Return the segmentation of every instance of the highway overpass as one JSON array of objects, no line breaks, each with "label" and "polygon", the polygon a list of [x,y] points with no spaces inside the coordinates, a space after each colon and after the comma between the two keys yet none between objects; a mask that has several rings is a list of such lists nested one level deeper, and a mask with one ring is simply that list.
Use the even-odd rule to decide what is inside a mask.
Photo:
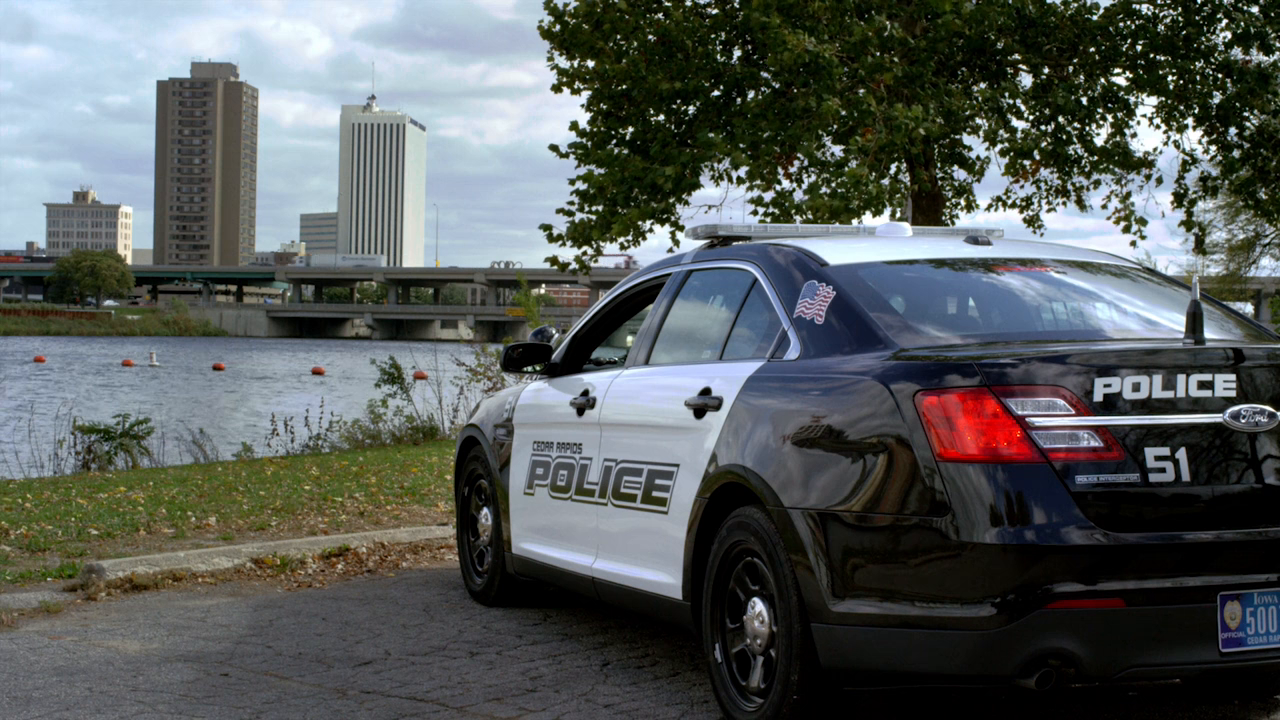
[{"label": "highway overpass", "polygon": [[[388,304],[397,304],[404,290],[415,287],[440,288],[452,284],[463,284],[488,289],[514,289],[519,287],[519,276],[523,275],[531,287],[543,285],[579,285],[591,291],[591,301],[598,299],[599,291],[610,289],[634,270],[617,268],[593,268],[589,274],[564,273],[550,268],[511,269],[507,268],[339,268],[305,267],[134,265],[131,269],[139,288],[175,283],[193,283],[204,287],[223,286],[241,288],[249,286],[289,289],[288,301],[301,302],[305,285],[315,288],[336,287],[354,288],[360,282],[374,282],[388,286]],[[13,263],[0,266],[0,277],[24,285],[42,285],[54,268],[53,264]]]}]

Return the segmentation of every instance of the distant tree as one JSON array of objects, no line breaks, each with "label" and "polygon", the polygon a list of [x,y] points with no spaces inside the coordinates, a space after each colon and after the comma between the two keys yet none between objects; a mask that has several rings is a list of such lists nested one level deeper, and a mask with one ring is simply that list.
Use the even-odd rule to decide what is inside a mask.
[{"label": "distant tree", "polygon": [[388,297],[388,288],[385,284],[368,282],[358,284],[356,290],[358,303],[367,304],[385,304]]},{"label": "distant tree", "polygon": [[1239,284],[1245,278],[1265,268],[1267,273],[1275,273],[1280,266],[1280,223],[1269,221],[1258,213],[1251,211],[1245,202],[1233,193],[1228,192],[1203,205],[1197,216],[1204,231],[1193,236],[1190,242],[1193,255],[1203,259],[1213,273],[1222,277],[1227,284]]},{"label": "distant tree", "polygon": [[53,271],[46,282],[51,299],[56,302],[67,302],[94,297],[99,308],[105,297],[123,297],[135,288],[135,280],[127,264],[119,254],[111,250],[89,250],[77,249],[57,260]]},{"label": "distant tree", "polygon": [[465,305],[469,303],[468,293],[466,289],[458,285],[448,284],[440,291],[440,304],[449,305]]},{"label": "distant tree", "polygon": [[320,301],[324,303],[339,304],[347,304],[351,303],[351,289],[340,287],[324,287],[321,299]]},{"label": "distant tree", "polygon": [[[1006,3],[921,0],[767,3],[738,0],[545,0],[540,35],[548,42],[553,91],[580,96],[587,121],[570,123],[573,141],[550,151],[577,164],[561,226],[542,224],[546,239],[575,253],[570,259],[548,258],[556,267],[587,269],[608,244],[633,249],[662,226],[675,247],[693,194],[710,187],[741,193],[754,215],[768,222],[845,222],[910,209],[910,222],[945,225],[980,208],[976,185],[994,164],[1005,184],[986,200],[985,209],[1015,211],[1029,228],[1043,231],[1042,215],[1069,206],[1087,212],[1098,201],[1123,232],[1144,238],[1144,203],[1171,180],[1174,208],[1184,211],[1184,228],[1195,229],[1197,205],[1230,190],[1264,219],[1280,214],[1280,132],[1280,69],[1267,59],[1280,55],[1274,4],[1255,0],[1065,0]],[[1172,170],[1158,163],[1167,150],[1177,157]],[[1142,131],[1155,131],[1158,143],[1139,138]],[[1221,172],[1205,174],[1206,160]]]},{"label": "distant tree", "polygon": [[512,303],[519,307],[523,310],[526,321],[530,328],[537,328],[543,326],[542,315],[542,307],[550,305],[556,305],[555,298],[545,293],[536,293],[531,290],[526,277],[522,272],[517,272],[517,279],[521,288],[512,297]]}]

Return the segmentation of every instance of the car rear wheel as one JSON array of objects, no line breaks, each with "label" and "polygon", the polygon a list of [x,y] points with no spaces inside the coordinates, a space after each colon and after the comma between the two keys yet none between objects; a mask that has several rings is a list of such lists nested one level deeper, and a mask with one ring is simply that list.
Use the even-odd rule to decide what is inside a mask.
[{"label": "car rear wheel", "polygon": [[726,716],[737,720],[788,717],[804,709],[809,682],[816,670],[809,632],[795,575],[787,558],[779,534],[766,513],[758,507],[744,507],[733,512],[720,527],[710,553],[702,594],[701,621],[704,651],[716,697]]},{"label": "car rear wheel", "polygon": [[472,598],[485,605],[501,605],[509,598],[512,580],[505,571],[501,521],[495,478],[482,448],[474,447],[468,454],[464,462],[456,502],[456,524],[458,555],[465,586]]}]

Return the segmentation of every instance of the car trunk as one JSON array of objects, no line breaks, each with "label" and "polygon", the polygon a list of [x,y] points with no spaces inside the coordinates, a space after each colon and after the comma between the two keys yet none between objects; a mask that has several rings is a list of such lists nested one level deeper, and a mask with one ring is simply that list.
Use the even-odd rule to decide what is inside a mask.
[{"label": "car trunk", "polygon": [[[1146,342],[1115,347],[1022,345],[1001,346],[999,354],[982,355],[972,349],[955,353],[955,359],[972,359],[990,386],[1059,386],[1076,395],[1093,415],[1115,417],[1117,423],[1106,428],[1124,450],[1123,458],[1052,463],[1084,514],[1099,527],[1116,532],[1186,532],[1280,527],[1280,429],[1244,432],[1205,416],[1220,416],[1235,405],[1254,404],[1280,409],[1280,349],[1275,346],[1187,346],[1180,342]],[[1152,416],[1201,415],[1175,424],[1153,424]]]}]

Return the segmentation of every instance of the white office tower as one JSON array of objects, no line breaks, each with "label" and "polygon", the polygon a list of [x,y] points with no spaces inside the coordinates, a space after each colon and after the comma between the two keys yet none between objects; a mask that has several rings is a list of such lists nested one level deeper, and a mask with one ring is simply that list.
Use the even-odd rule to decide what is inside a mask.
[{"label": "white office tower", "polygon": [[403,112],[378,110],[376,96],[371,95],[365,105],[343,105],[341,114],[337,246],[337,254],[382,255],[389,267],[424,267],[426,169],[426,128]]}]

